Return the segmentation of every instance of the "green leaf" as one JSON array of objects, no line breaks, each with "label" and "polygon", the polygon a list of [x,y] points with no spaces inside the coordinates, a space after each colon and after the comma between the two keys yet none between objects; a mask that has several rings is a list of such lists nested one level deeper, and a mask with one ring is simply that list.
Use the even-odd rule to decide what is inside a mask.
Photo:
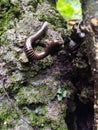
[{"label": "green leaf", "polygon": [[56,7],[57,9],[65,19],[69,20],[74,19],[81,19],[82,18],[82,14],[81,5],[79,1],[80,0],[58,0]]}]

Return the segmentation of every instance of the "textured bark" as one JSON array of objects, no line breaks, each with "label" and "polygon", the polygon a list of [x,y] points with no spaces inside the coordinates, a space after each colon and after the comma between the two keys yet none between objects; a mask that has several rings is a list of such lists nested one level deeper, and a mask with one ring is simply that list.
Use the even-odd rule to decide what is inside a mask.
[{"label": "textured bark", "polygon": [[[88,51],[89,62],[91,65],[93,78],[94,80],[94,125],[93,130],[98,130],[98,35],[97,37],[98,33],[98,12],[97,14],[98,8],[98,1],[96,0],[86,0],[88,1],[82,0],[81,2],[82,4],[83,14],[83,18],[84,26],[85,24],[87,28],[88,28],[86,40],[87,41]],[[93,22],[91,21],[94,20]]]}]

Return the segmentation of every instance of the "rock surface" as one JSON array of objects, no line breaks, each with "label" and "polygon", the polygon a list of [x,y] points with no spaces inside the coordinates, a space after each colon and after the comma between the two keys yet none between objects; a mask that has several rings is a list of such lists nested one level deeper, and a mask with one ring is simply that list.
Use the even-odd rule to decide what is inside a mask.
[{"label": "rock surface", "polygon": [[[49,29],[46,36],[40,40],[40,44],[44,45],[48,44],[51,40],[58,39],[63,43],[62,39],[61,34],[64,30],[62,24],[64,22],[60,15],[55,11],[47,1],[42,3],[36,1],[30,0],[20,0],[22,1],[14,0],[10,0],[12,1],[7,0],[6,2],[2,1],[0,3],[2,10],[5,9],[4,12],[7,18],[7,24],[1,24],[5,27],[2,30],[0,38],[0,58],[1,56],[0,63],[0,119],[0,129],[2,130],[6,129],[7,130],[50,130],[54,129],[57,130],[67,130],[67,126],[64,119],[63,111],[66,111],[66,104],[61,103],[57,100],[55,101],[58,89],[60,85],[59,80],[56,79],[56,74],[55,70],[53,73],[53,67],[55,63],[56,56],[50,56],[50,55],[43,59],[39,61],[34,61],[33,63],[29,63],[23,49],[24,43],[26,38],[31,35],[35,33],[39,30],[43,23],[45,21],[49,22]],[[13,101],[12,105],[4,91],[4,87],[9,96],[9,98]],[[43,48],[39,45],[36,49],[40,50]],[[26,119],[31,125],[24,121]],[[3,19],[5,17],[2,12]],[[12,107],[14,103],[16,107]],[[22,119],[22,114],[25,119]],[[16,111],[18,107],[19,112]]]}]

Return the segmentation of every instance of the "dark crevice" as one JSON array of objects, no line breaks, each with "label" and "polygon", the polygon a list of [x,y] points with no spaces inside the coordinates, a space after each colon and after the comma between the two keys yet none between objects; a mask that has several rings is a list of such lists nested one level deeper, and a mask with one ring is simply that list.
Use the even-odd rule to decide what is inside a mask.
[{"label": "dark crevice", "polygon": [[94,112],[93,107],[93,103],[89,102],[85,104],[81,102],[77,97],[75,100],[76,108],[77,109],[73,112],[70,112],[69,108],[68,107],[67,114],[66,119],[65,119],[67,123],[68,127],[69,130],[93,130],[93,126],[94,114],[93,114]]},{"label": "dark crevice", "polygon": [[[56,61],[56,65],[58,66],[60,73],[60,85],[64,87],[70,91],[70,90],[73,91],[69,97],[68,96],[67,103],[68,109],[67,109],[65,121],[66,122],[68,126],[68,130],[93,130],[93,125],[94,111],[93,107],[94,89],[94,83],[91,70],[91,67],[89,63],[88,56],[88,51],[87,46],[85,42],[85,37],[79,37],[81,30],[80,30],[79,34],[77,34],[77,30],[73,30],[72,34],[69,39],[70,39],[75,42],[75,46],[70,46],[70,42],[69,40],[65,40],[65,49],[63,54],[58,55],[58,57]],[[72,86],[71,85],[69,89],[67,82],[71,82]],[[67,84],[67,85],[64,86],[64,84]]]}]

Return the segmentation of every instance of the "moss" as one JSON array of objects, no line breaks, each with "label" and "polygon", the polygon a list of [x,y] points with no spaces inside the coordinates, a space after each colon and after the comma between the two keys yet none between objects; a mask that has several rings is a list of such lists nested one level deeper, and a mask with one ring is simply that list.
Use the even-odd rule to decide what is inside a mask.
[{"label": "moss", "polygon": [[9,7],[10,5],[10,1],[8,0],[3,0],[0,2],[0,6],[3,7],[4,6]]},{"label": "moss", "polygon": [[56,7],[50,6],[50,2],[48,3],[49,2],[44,2],[40,5],[38,5],[37,9],[38,13],[36,14],[39,16],[36,16],[40,19],[39,20],[44,22],[45,21],[49,22],[50,23],[55,26],[56,24],[56,27],[64,27],[62,28],[66,27],[66,22],[63,18],[55,8]]},{"label": "moss", "polygon": [[[17,98],[17,103],[21,105],[29,104],[27,105],[29,105],[33,103],[44,103],[42,104],[46,103],[54,98],[56,95],[57,90],[59,83],[58,81],[54,81],[54,78],[53,77],[49,77],[47,80],[47,78],[43,80],[44,79],[40,80],[38,80],[42,78],[39,78],[32,82],[32,86],[30,85],[24,87],[26,88],[21,88],[18,93]],[[29,80],[30,82],[30,79]]]},{"label": "moss", "polygon": [[25,76],[26,80],[31,81],[29,80],[35,77],[35,76],[42,72],[46,69],[51,67],[53,64],[53,59],[50,55],[45,58],[39,61],[34,61],[34,63],[32,63],[22,64],[22,67],[24,68],[22,68],[25,73]]},{"label": "moss", "polygon": [[[4,103],[0,109],[0,121],[2,125],[2,128],[0,128],[4,130],[4,128],[8,127],[6,128],[11,127],[13,126],[15,121],[19,119],[15,109],[14,109],[9,105],[6,103]],[[13,120],[13,124],[12,122]]]},{"label": "moss", "polygon": [[20,105],[24,105],[28,104],[29,105],[33,103],[45,103],[54,98],[55,95],[52,89],[53,88],[51,88],[47,86],[41,86],[39,87],[34,89],[30,88],[24,88],[20,89],[20,90],[17,97],[17,103]]},{"label": "moss", "polygon": [[[56,25],[59,27],[66,27],[66,22],[62,17],[57,14],[55,14],[51,16],[48,17],[43,14],[41,14],[39,19],[41,20],[39,21],[46,21],[50,23],[55,26],[57,21],[58,24]],[[59,20],[58,18],[59,16]]]},{"label": "moss", "polygon": [[10,0],[2,0],[0,3],[0,11],[1,9],[0,18],[1,18],[0,23],[1,27],[0,25],[0,35],[2,35],[2,33],[8,29],[12,28],[14,26],[13,23],[13,19],[15,18],[19,18],[20,16],[20,7],[18,3],[14,5],[11,3],[10,4]]},{"label": "moss", "polygon": [[30,9],[34,12],[35,12],[38,4],[38,0],[34,0],[33,2],[33,0],[28,3],[28,4],[32,6],[32,9]]},{"label": "moss", "polygon": [[63,117],[63,116],[62,114],[60,118],[60,115],[57,121],[54,121],[50,119],[49,120],[47,116],[46,118],[47,111],[47,107],[46,106],[42,106],[42,108],[41,106],[38,112],[38,113],[33,112],[35,111],[30,110],[28,111],[27,109],[21,110],[23,111],[23,115],[24,113],[26,117],[27,116],[30,121],[32,125],[40,128],[40,130],[46,130],[47,127],[51,128],[49,129],[60,130],[67,130],[67,127]]},{"label": "moss", "polygon": [[46,106],[42,106],[41,108],[41,105],[37,113],[29,109],[29,111],[25,108],[22,109],[22,113],[26,116],[27,116],[33,126],[39,126],[41,127],[45,124],[43,123],[46,123],[46,117],[45,116],[47,112]]},{"label": "moss", "polygon": [[[29,109],[28,111],[25,106],[22,110],[22,114],[31,122],[32,126],[38,127],[42,130],[46,130],[44,129],[48,127],[55,130],[67,130],[67,127],[63,117],[63,114],[59,116],[57,121],[54,121],[50,119],[46,116],[47,114],[47,107],[45,106],[40,106],[39,110],[38,111],[38,112],[33,111]],[[0,119],[1,125],[2,127],[0,128],[1,130],[5,130],[9,128],[10,127],[14,127],[16,123],[19,119],[18,114],[17,116],[16,110],[11,107],[13,106],[10,106],[6,103],[5,103],[0,110]]]},{"label": "moss", "polygon": [[48,120],[47,122],[45,116],[38,116],[34,114],[31,114],[31,122],[33,126],[38,126],[42,127],[46,124],[50,122]]},{"label": "moss", "polygon": [[23,87],[23,85],[21,83],[17,82],[16,83],[8,84],[10,85],[6,86],[6,91],[7,89],[10,94],[12,93],[16,94],[19,90],[19,89]]},{"label": "moss", "polygon": [[[21,107],[24,118],[25,117],[30,121],[33,126],[37,126],[41,129],[46,129],[48,127],[51,129],[62,130],[66,130],[66,126],[63,117],[59,117],[58,121],[55,121],[49,118],[47,113],[49,108],[48,107],[51,102],[55,97],[57,93],[58,84],[59,84],[57,79],[55,82],[53,74],[51,74],[51,69],[44,70],[47,68],[52,66],[54,61],[53,62],[53,57],[49,56],[42,60],[29,64],[25,64],[24,62],[24,66],[21,66],[19,62],[19,57],[21,52],[17,50],[17,52],[15,46],[16,46],[20,47],[20,51],[21,50],[23,46],[22,40],[18,41],[18,36],[17,38],[16,36],[14,40],[14,35],[19,34],[19,39],[23,38],[27,35],[29,34],[30,30],[26,28],[32,27],[33,23],[37,24],[37,20],[38,21],[38,26],[40,25],[39,18],[43,12],[37,16],[37,13],[33,13],[37,8],[40,4],[41,7],[42,8],[43,0],[39,0],[41,4],[36,3],[38,2],[37,0],[33,1],[33,0],[26,1],[26,5],[25,5],[27,8],[26,12],[22,12],[24,18],[23,21],[21,20],[18,21],[21,17],[20,3],[10,3],[10,0],[2,0],[2,2],[0,2],[0,8],[2,12],[1,11],[0,17],[2,18],[0,22],[1,24],[0,31],[0,35],[5,36],[3,39],[4,39],[4,43],[5,45],[5,41],[7,45],[9,41],[9,46],[4,47],[4,53],[2,53],[2,57],[6,62],[8,71],[4,74],[8,76],[5,83],[5,87],[8,93],[11,97],[16,99],[16,104],[17,104]],[[18,123],[21,123],[18,116],[16,112],[12,107],[13,106],[8,107],[8,103],[4,105],[3,105],[0,110],[0,120],[2,128],[0,129],[4,130],[7,129],[12,126],[14,129],[14,125],[18,125]],[[45,19],[54,25],[57,21],[57,26],[61,26],[62,20],[59,21],[58,15],[56,15],[56,13],[55,8],[52,14],[51,13],[52,7],[51,9],[49,9],[50,15],[49,13],[48,18],[47,20],[47,15],[45,15]],[[1,88],[0,91],[0,96],[4,95],[4,91],[3,93]],[[18,66],[19,64],[22,68],[21,71]],[[28,110],[24,109],[22,109],[22,108],[22,107],[26,108],[27,106]],[[15,43],[19,42],[20,46]],[[59,78],[58,74],[55,78]],[[24,84],[24,80],[26,81],[26,85]],[[44,19],[40,19],[42,21],[44,21]],[[44,10],[45,14],[47,11]],[[39,76],[37,74],[40,72]],[[45,6],[48,7],[48,4]],[[15,24],[15,20],[16,22],[16,27]],[[29,25],[25,27],[25,25]],[[45,10],[46,8],[43,7]],[[34,25],[35,30],[36,25],[35,27]],[[48,73],[48,75],[45,74]],[[30,21],[29,19],[30,16]],[[31,23],[29,22],[32,21]],[[55,19],[56,16],[56,20]]]},{"label": "moss", "polygon": [[[41,130],[43,130],[47,127],[50,127],[51,129],[58,130],[67,130],[67,126],[65,124],[64,119],[63,122],[60,122],[58,123],[54,121],[52,121],[48,119],[44,116],[37,116],[33,114],[32,117],[34,119],[31,119],[31,122],[33,126],[39,126]],[[62,120],[62,119],[61,118],[61,120]]]},{"label": "moss", "polygon": [[52,66],[53,62],[53,58],[50,56],[48,56],[48,57],[42,60],[39,64],[39,65],[41,68],[42,69],[46,69],[48,67]]}]

